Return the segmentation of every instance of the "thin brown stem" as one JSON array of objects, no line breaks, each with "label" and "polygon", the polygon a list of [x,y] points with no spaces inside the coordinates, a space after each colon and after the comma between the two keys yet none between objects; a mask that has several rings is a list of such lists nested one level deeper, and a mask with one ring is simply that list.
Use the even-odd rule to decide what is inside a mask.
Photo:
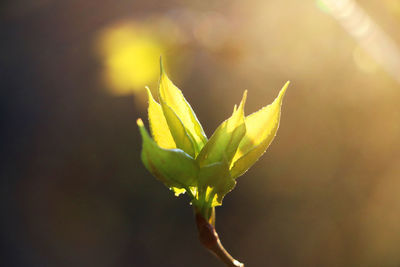
[{"label": "thin brown stem", "polygon": [[244,267],[244,264],[234,259],[225,249],[222,245],[219,238],[214,226],[209,223],[200,213],[196,213],[196,222],[198,230],[199,235],[199,239],[204,246],[215,255],[223,262],[228,266],[233,267]]}]

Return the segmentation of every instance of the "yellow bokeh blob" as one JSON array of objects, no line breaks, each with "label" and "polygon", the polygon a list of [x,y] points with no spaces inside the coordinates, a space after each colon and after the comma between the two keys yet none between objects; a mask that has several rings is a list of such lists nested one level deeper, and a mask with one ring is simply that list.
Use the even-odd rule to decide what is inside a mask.
[{"label": "yellow bokeh blob", "polygon": [[159,68],[158,66],[159,58],[162,53],[162,47],[155,36],[151,36],[151,32],[144,27],[139,27],[132,24],[124,23],[108,28],[102,32],[98,41],[99,49],[103,62],[104,68],[104,79],[111,92],[116,95],[124,95],[133,93],[144,90],[144,86],[148,85],[158,79]]}]

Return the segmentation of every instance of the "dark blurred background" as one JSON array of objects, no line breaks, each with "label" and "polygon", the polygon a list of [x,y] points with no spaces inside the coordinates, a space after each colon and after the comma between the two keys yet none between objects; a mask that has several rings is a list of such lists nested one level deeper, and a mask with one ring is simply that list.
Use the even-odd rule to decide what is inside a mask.
[{"label": "dark blurred background", "polygon": [[234,104],[239,102],[244,89],[250,90],[245,113],[250,114],[272,101],[287,79],[292,82],[284,100],[281,123],[276,139],[261,160],[239,180],[236,189],[225,197],[223,207],[217,208],[217,229],[226,248],[247,266],[400,266],[400,0],[253,1],[109,0],[90,1],[12,0],[0,4],[1,160],[1,226],[0,231],[2,247],[1,266],[222,266],[198,241],[192,212],[187,195],[177,198],[145,170],[140,160],[141,140],[135,122],[138,117],[146,118],[146,99],[143,87],[148,84],[155,93],[159,74],[158,57],[162,55],[171,78],[184,92],[209,136],[219,124],[230,115]]}]

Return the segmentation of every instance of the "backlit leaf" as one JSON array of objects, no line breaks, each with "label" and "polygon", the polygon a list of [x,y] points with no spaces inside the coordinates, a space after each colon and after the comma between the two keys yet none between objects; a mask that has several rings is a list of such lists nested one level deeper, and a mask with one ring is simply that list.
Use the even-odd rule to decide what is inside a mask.
[{"label": "backlit leaf", "polygon": [[241,102],[239,108],[234,107],[234,111],[231,117],[223,122],[216,130],[205,146],[203,148],[197,158],[200,166],[202,166],[217,162],[222,162],[225,158],[229,165],[232,159],[235,154],[239,144],[244,135],[245,135],[246,129],[244,118],[244,107],[247,95],[247,91],[245,91]]},{"label": "backlit leaf", "polygon": [[155,101],[150,90],[147,86],[146,88],[148,96],[149,105],[148,110],[148,116],[150,128],[154,140],[160,147],[168,149],[172,148],[176,148],[174,140],[169,130],[169,128],[165,118],[160,104]]},{"label": "backlit leaf", "polygon": [[275,136],[279,125],[281,110],[282,100],[289,84],[288,81],[281,90],[277,98],[269,105],[250,115],[245,118],[246,129],[246,133],[240,143],[237,151],[232,161],[231,168],[231,175],[235,178],[246,172],[258,159],[265,151],[271,143]]},{"label": "backlit leaf", "polygon": [[193,139],[195,148],[197,154],[205,144],[207,142],[207,138],[194,112],[189,104],[184,97],[180,89],[177,88],[168,77],[163,68],[161,61],[160,62],[161,73],[159,89],[160,101],[165,103],[174,111],[176,115],[181,121],[188,133]]},{"label": "backlit leaf", "polygon": [[183,151],[179,149],[165,149],[158,146],[152,139],[145,128],[140,118],[137,122],[139,127],[143,142],[141,158],[145,166],[151,173],[168,187],[172,189],[177,193],[183,193],[185,188],[197,185],[197,180],[198,168],[195,160]]},{"label": "backlit leaf", "polygon": [[169,130],[176,144],[177,148],[181,149],[193,157],[196,155],[195,142],[185,127],[180,119],[170,106],[168,106],[161,98],[161,106],[168,125],[168,127],[165,131]]},{"label": "backlit leaf", "polygon": [[227,163],[226,159],[221,162],[214,163],[204,166],[200,169],[199,176],[199,187],[206,188],[208,194],[206,199],[212,198],[210,201],[212,207],[222,205],[222,201],[223,197],[235,187],[236,182],[230,175],[228,161]]}]

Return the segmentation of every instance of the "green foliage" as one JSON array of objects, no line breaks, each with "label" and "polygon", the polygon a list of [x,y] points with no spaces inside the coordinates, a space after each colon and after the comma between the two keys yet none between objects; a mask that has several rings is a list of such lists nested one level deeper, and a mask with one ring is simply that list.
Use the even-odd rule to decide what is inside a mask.
[{"label": "green foliage", "polygon": [[234,107],[233,115],[222,123],[208,141],[201,125],[191,107],[184,97],[182,93],[171,81],[165,73],[161,63],[161,74],[159,88],[159,104],[153,97],[149,89],[147,88],[149,101],[148,114],[152,138],[147,132],[141,119],[137,121],[143,140],[143,145],[141,157],[146,168],[177,195],[186,192],[191,196],[194,207],[207,219],[212,221],[213,208],[222,204],[223,197],[235,187],[236,179],[247,171],[265,151],[271,143],[276,134],[279,124],[282,100],[289,83],[286,83],[273,103],[248,116],[244,116],[244,108],[247,95],[246,90],[238,108]]}]

